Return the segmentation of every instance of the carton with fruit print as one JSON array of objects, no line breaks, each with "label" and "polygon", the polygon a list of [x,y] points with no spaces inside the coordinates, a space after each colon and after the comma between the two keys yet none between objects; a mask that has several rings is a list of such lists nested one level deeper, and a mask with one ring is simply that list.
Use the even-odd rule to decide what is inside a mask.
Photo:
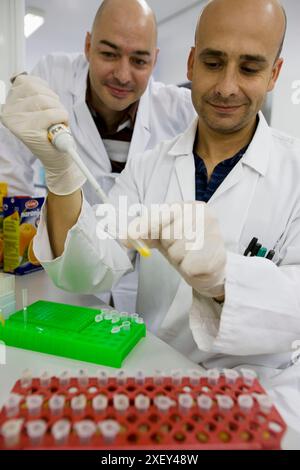
[{"label": "carton with fruit print", "polygon": [[4,251],[3,230],[3,201],[4,197],[7,197],[8,191],[8,184],[5,182],[0,182],[0,268],[4,267],[3,266]]},{"label": "carton with fruit print", "polygon": [[33,250],[33,239],[36,234],[38,225],[40,220],[41,209],[44,202],[44,198],[17,197],[3,198],[3,211],[4,215],[3,226],[4,252],[4,272],[11,273],[18,275],[22,275],[42,269],[41,265],[35,256]]}]

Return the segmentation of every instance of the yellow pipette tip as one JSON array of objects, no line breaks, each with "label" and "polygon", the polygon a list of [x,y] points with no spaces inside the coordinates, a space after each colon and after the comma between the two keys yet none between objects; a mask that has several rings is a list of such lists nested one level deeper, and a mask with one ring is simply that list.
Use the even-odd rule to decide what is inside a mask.
[{"label": "yellow pipette tip", "polygon": [[150,249],[146,247],[144,248],[139,248],[138,251],[141,256],[145,258],[150,258],[152,254]]},{"label": "yellow pipette tip", "polygon": [[0,314],[0,323],[1,323],[4,328],[5,326],[5,320],[2,314]]}]

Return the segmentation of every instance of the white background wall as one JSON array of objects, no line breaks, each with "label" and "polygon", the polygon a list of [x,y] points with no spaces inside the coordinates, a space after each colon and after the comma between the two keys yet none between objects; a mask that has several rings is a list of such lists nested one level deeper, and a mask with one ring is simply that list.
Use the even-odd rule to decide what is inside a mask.
[{"label": "white background wall", "polygon": [[[281,0],[284,6],[288,17],[288,29],[283,54],[285,61],[279,80],[273,95],[272,119],[271,120],[272,126],[296,136],[300,139],[300,48],[300,0]],[[292,88],[295,81],[298,81],[298,91]],[[293,103],[293,94],[294,96],[294,101],[298,101]]]}]

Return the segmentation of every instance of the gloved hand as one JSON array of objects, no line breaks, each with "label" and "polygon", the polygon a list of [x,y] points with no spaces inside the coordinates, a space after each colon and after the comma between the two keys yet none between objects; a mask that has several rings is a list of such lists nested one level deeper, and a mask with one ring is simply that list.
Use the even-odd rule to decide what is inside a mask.
[{"label": "gloved hand", "polygon": [[8,95],[6,103],[2,108],[1,120],[4,125],[31,150],[33,154],[37,156],[45,167],[46,180],[49,190],[56,195],[67,195],[73,193],[84,184],[85,178],[70,156],[55,149],[48,139],[47,134],[48,129],[52,124],[64,123],[68,123],[68,114],[60,102],[58,96],[48,87],[47,83],[38,77],[27,75],[21,75],[16,78]]},{"label": "gloved hand", "polygon": [[188,203],[168,206],[164,205],[164,209],[159,215],[157,209],[148,211],[129,225],[128,234],[130,238],[145,240],[148,247],[158,249],[162,254],[196,292],[206,297],[219,298],[224,296],[226,253],[224,244],[216,218],[212,215],[208,207],[205,203],[195,201]]}]

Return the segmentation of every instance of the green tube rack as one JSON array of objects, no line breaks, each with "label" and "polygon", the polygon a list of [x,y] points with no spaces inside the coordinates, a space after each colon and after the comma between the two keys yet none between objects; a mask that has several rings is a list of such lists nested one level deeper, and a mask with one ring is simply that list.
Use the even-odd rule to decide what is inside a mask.
[{"label": "green tube rack", "polygon": [[[111,320],[104,320],[98,323],[94,320],[97,315],[101,315],[102,311],[91,308],[68,305],[45,301],[39,301],[27,307],[27,315],[24,315],[23,309],[10,316],[3,326],[0,322],[0,339],[8,346],[59,356],[116,368],[122,367],[122,363],[129,353],[146,334],[145,324],[139,324],[131,317],[120,319],[118,323],[112,324]],[[127,332],[123,327],[116,335],[111,332],[114,327],[121,326],[124,320],[130,321],[130,328]]]}]

